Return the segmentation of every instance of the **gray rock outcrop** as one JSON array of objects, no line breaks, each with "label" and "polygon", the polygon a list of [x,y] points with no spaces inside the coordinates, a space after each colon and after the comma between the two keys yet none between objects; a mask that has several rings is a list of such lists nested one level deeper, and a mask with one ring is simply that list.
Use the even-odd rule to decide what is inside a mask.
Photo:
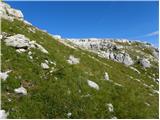
[{"label": "gray rock outcrop", "polygon": [[[16,49],[25,49],[36,48],[43,52],[44,53],[48,54],[48,52],[45,48],[40,45],[41,44],[36,43],[36,41],[30,41],[30,39],[21,34],[16,34],[18,35],[15,35],[8,37],[5,39],[4,40],[5,44],[8,46],[15,47]],[[17,50],[19,51],[21,50]]]},{"label": "gray rock outcrop", "polygon": [[152,53],[155,58],[159,59],[159,51],[160,50],[156,49],[155,50],[154,49]]},{"label": "gray rock outcrop", "polygon": [[141,59],[143,60],[140,60],[141,65],[145,68],[149,68],[151,65],[149,60],[145,58]]},{"label": "gray rock outcrop", "polygon": [[99,53],[99,56],[104,57],[102,58],[110,59],[114,61],[116,61],[124,64],[128,66],[131,65],[135,64],[134,63],[134,62],[130,56],[129,54],[125,53],[117,53],[106,51],[108,52],[103,51]]},{"label": "gray rock outcrop", "polygon": [[123,64],[124,63],[126,65],[133,65],[134,63],[132,59],[129,54],[125,53],[124,56]]},{"label": "gray rock outcrop", "polygon": [[[125,47],[120,44],[117,44],[115,41],[116,40],[104,39],[98,39],[94,38],[91,38],[87,39],[66,39],[69,41],[81,47],[82,48],[84,48],[92,51],[98,54],[98,56],[108,59],[110,59],[114,61],[122,63],[128,66],[134,64],[134,61],[127,52],[122,52],[124,48]],[[124,44],[125,43],[131,43],[127,40],[122,40]],[[120,43],[121,40],[118,40],[119,43]]]},{"label": "gray rock outcrop", "polygon": [[12,21],[15,19],[19,19],[22,20],[24,16],[23,17],[23,13],[19,10],[14,9],[10,7],[11,6],[3,2],[0,2],[0,16],[5,19]]},{"label": "gray rock outcrop", "polygon": [[30,40],[28,38],[23,35],[19,34],[13,36],[7,37],[8,38],[4,40],[7,46],[11,46],[17,48],[26,48],[30,47],[30,42],[29,44]]}]

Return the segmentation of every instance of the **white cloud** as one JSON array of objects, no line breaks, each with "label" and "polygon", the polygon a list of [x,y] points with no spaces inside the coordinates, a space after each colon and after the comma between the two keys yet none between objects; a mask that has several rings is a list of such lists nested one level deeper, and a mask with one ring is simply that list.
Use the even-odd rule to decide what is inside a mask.
[{"label": "white cloud", "polygon": [[147,37],[159,35],[159,31],[154,31],[156,32],[152,32],[145,35],[145,37]]}]

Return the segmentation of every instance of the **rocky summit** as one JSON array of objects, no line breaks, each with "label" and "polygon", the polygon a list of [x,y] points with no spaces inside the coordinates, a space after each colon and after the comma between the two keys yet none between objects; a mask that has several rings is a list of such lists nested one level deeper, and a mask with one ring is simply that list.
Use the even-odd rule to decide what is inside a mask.
[{"label": "rocky summit", "polygon": [[92,38],[78,39],[64,38],[59,35],[53,35],[32,25],[32,24],[25,20],[22,12],[13,8],[9,5],[3,2],[0,2],[1,28],[1,33],[0,37],[1,41],[1,58],[2,60],[0,76],[1,80],[1,105],[0,118],[10,118],[15,119],[24,118],[45,118],[49,119],[58,118],[92,118],[96,119],[100,118],[109,119],[128,119],[132,118],[143,119],[143,118],[150,119],[154,118],[158,119],[159,115],[159,70],[159,49],[148,43],[137,41],[122,39]]}]

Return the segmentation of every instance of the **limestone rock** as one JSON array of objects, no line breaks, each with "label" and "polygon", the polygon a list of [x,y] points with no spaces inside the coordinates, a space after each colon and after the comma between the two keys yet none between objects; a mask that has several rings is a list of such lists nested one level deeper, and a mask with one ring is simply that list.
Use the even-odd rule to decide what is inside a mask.
[{"label": "limestone rock", "polygon": [[90,51],[98,54],[98,56],[108,59],[122,63],[128,66],[134,64],[134,61],[127,52],[125,52],[123,48],[124,48],[124,46],[120,44],[122,43],[124,44],[128,43],[127,44],[131,42],[131,41],[124,39],[115,39],[117,40],[111,39],[100,39],[94,38],[91,38],[87,39],[66,39],[69,41],[81,47],[89,50]]},{"label": "limestone rock", "polygon": [[22,85],[21,87],[14,89],[15,93],[25,95],[27,95],[27,91]]},{"label": "limestone rock", "polygon": [[107,105],[109,112],[114,112],[113,105],[110,103],[107,104]]},{"label": "limestone rock", "polygon": [[153,52],[152,53],[155,58],[159,59],[159,51],[157,50],[153,50]]},{"label": "limestone rock", "polygon": [[21,53],[26,52],[26,50],[22,48],[21,49],[17,49],[16,52]]},{"label": "limestone rock", "polygon": [[70,55],[68,60],[66,61],[70,64],[78,64],[79,62],[79,58],[75,58],[74,56]]},{"label": "limestone rock", "polygon": [[20,10],[16,10],[11,8],[7,8],[9,9],[6,9],[8,14],[10,15],[8,16],[12,16],[18,18],[23,18],[23,15],[21,11]]},{"label": "limestone rock", "polygon": [[124,64],[128,66],[131,65],[135,64],[134,63],[134,62],[130,56],[129,54],[125,53],[116,53],[118,54],[111,52],[109,56],[110,59]]},{"label": "limestone rock", "polygon": [[68,114],[67,112],[67,117],[70,118],[72,114],[70,111]]},{"label": "limestone rock", "polygon": [[117,54],[115,59],[119,62],[123,63],[124,57],[125,56],[121,53]]},{"label": "limestone rock", "polygon": [[2,40],[3,36],[1,34],[0,36],[0,40]]},{"label": "limestone rock", "polygon": [[105,80],[109,80],[109,76],[107,72],[105,72],[104,78]]},{"label": "limestone rock", "polygon": [[143,60],[140,60],[141,65],[145,68],[149,68],[151,65],[149,60],[145,58],[141,59]]},{"label": "limestone rock", "polygon": [[54,38],[61,39],[61,36],[59,35],[52,35]]},{"label": "limestone rock", "polygon": [[36,47],[42,52],[48,54],[48,51],[43,47],[39,44],[37,43],[35,43]]},{"label": "limestone rock", "polygon": [[3,32],[1,32],[1,40],[3,38],[7,38],[8,34],[9,33]]},{"label": "limestone rock", "polygon": [[[36,41],[30,41],[30,39],[21,34],[16,34],[18,35],[15,35],[8,37],[5,39],[4,40],[4,41],[7,46],[11,46],[16,48],[19,49],[23,49],[36,48],[43,52],[44,53],[48,54],[48,52],[45,48],[40,45],[41,44],[36,43]],[[22,52],[22,50],[17,50],[17,52]]]},{"label": "limestone rock", "polygon": [[13,36],[7,37],[8,38],[4,40],[7,46],[11,46],[17,48],[28,48],[30,46],[29,42],[30,40],[26,37],[24,35],[18,34]]},{"label": "limestone rock", "polygon": [[30,50],[28,53],[29,56],[33,54],[32,53]]},{"label": "limestone rock", "polygon": [[92,88],[97,89],[95,90],[99,90],[99,88],[98,84],[90,80],[87,80],[88,85]]},{"label": "limestone rock", "polygon": [[31,26],[32,24],[26,20],[23,20],[24,23]]},{"label": "limestone rock", "polygon": [[113,52],[110,52],[109,58],[112,60],[115,60],[115,57]]},{"label": "limestone rock", "polygon": [[8,113],[5,112],[5,110],[0,110],[0,119],[7,119]]},{"label": "limestone rock", "polygon": [[102,51],[98,52],[98,54],[99,56],[104,58],[109,59],[110,55],[110,53],[109,52]]},{"label": "limestone rock", "polygon": [[41,63],[41,67],[44,69],[49,69],[49,68],[48,64],[44,63]]},{"label": "limestone rock", "polygon": [[21,11],[19,10],[14,9],[12,8],[7,4],[3,2],[0,2],[0,16],[5,19],[12,21],[15,19],[21,19],[22,20],[24,16],[23,15]]},{"label": "limestone rock", "polygon": [[120,45],[116,45],[116,49],[123,49],[124,47]]},{"label": "limestone rock", "polygon": [[129,55],[130,54],[126,54],[125,53],[123,62],[125,65],[129,65],[128,66],[133,64],[134,63],[132,59]]},{"label": "limestone rock", "polygon": [[4,72],[0,72],[0,77],[4,82],[8,77],[9,75],[7,74],[11,72],[11,70],[8,71]]}]

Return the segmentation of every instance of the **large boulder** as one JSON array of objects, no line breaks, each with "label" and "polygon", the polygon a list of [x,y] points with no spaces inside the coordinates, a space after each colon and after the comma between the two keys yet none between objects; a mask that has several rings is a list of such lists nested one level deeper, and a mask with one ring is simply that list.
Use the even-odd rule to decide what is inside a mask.
[{"label": "large boulder", "polygon": [[11,46],[17,48],[17,49],[21,49],[24,48],[22,49],[36,48],[40,50],[42,52],[48,54],[48,52],[45,48],[40,45],[41,44],[36,43],[36,41],[30,41],[30,39],[21,34],[16,34],[18,35],[15,35],[8,37],[5,39],[4,38],[4,42],[5,42],[7,46]]},{"label": "large boulder", "polygon": [[130,54],[125,53],[124,56],[123,64],[124,62],[124,64],[129,66],[130,65],[134,64],[133,60],[132,59],[129,55]]},{"label": "large boulder", "polygon": [[110,58],[109,56],[110,59],[124,64],[128,66],[134,64],[134,62],[130,56],[129,54],[125,53],[116,53],[110,52],[110,56],[109,54]]},{"label": "large boulder", "polygon": [[145,58],[141,59],[143,60],[140,60],[141,65],[145,68],[149,68],[151,65],[149,60]]},{"label": "large boulder", "polygon": [[116,61],[117,61],[121,63],[124,61],[124,54],[120,53],[115,56],[116,58],[115,57]]},{"label": "large boulder", "polygon": [[30,46],[29,42],[30,40],[26,37],[24,35],[18,34],[13,36],[7,37],[8,38],[4,40],[7,46],[11,46],[17,48],[28,48]]}]

